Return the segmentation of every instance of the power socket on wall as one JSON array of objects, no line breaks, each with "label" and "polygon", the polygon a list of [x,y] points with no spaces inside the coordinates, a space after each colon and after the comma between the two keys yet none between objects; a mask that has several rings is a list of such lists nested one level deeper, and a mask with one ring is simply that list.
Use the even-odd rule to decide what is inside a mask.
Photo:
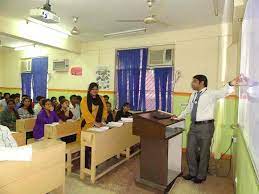
[{"label": "power socket on wall", "polygon": [[234,136],[232,136],[232,140],[234,144],[235,143],[237,142],[237,138]]}]

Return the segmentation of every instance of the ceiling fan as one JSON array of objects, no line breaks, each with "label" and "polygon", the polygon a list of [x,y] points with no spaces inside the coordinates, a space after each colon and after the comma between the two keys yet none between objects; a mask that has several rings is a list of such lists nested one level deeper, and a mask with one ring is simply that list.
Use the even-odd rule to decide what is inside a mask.
[{"label": "ceiling fan", "polygon": [[74,26],[72,30],[71,29],[71,34],[74,35],[79,35],[80,34],[80,30],[77,26],[78,19],[80,19],[78,17],[74,16],[73,18]]},{"label": "ceiling fan", "polygon": [[148,25],[153,24],[162,24],[167,26],[171,26],[170,25],[166,23],[159,20],[156,15],[152,14],[152,11],[153,5],[155,1],[153,0],[147,0],[147,3],[149,11],[149,15],[143,19],[138,19],[134,20],[128,19],[130,20],[125,19],[127,20],[115,20],[118,22],[143,22],[143,23]]}]

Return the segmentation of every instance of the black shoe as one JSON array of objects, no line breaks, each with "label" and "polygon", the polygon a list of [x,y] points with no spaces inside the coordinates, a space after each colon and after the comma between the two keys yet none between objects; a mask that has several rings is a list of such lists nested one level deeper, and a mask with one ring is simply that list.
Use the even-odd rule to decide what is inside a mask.
[{"label": "black shoe", "polygon": [[181,176],[186,180],[192,180],[196,178],[195,176],[190,176],[192,175],[188,174],[184,176]]},{"label": "black shoe", "polygon": [[207,179],[202,179],[196,178],[192,180],[195,184],[200,184]]}]

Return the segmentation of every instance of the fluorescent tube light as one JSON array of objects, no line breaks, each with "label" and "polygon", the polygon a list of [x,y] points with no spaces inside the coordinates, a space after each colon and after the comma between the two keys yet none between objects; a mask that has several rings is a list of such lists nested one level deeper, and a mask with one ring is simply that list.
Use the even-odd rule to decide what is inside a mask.
[{"label": "fluorescent tube light", "polygon": [[20,51],[24,50],[33,49],[37,46],[33,44],[31,44],[29,45],[22,46],[16,47],[13,49],[16,51]]},{"label": "fluorescent tube light", "polygon": [[118,32],[106,34],[104,34],[104,37],[110,37],[124,35],[128,34],[132,34],[141,32],[145,32],[148,30],[146,28],[142,28],[140,29],[130,30]]}]

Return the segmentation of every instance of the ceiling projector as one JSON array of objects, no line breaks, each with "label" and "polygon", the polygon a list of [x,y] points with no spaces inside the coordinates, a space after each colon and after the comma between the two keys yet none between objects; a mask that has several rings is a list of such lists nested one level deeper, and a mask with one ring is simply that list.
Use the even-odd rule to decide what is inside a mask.
[{"label": "ceiling projector", "polygon": [[41,8],[37,8],[35,9],[31,9],[30,12],[30,17],[43,22],[46,23],[59,23],[60,21],[60,17],[58,16],[54,13],[45,9]]}]

